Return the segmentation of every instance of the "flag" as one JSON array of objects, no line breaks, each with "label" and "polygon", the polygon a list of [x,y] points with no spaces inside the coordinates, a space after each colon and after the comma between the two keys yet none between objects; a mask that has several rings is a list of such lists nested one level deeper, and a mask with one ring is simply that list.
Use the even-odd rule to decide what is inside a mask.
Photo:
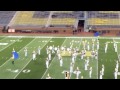
[{"label": "flag", "polygon": [[95,35],[93,36],[99,36],[99,32],[97,32],[93,34]]},{"label": "flag", "polygon": [[13,59],[16,60],[19,58],[19,54],[15,51],[13,53],[12,51],[13,57]]}]

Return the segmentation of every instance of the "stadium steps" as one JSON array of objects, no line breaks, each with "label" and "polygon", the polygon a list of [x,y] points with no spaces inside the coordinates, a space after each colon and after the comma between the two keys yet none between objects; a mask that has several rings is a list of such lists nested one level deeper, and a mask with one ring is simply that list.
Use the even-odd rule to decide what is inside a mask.
[{"label": "stadium steps", "polygon": [[51,20],[52,20],[52,16],[54,12],[55,11],[51,11],[46,24],[45,26],[47,27],[50,26]]}]

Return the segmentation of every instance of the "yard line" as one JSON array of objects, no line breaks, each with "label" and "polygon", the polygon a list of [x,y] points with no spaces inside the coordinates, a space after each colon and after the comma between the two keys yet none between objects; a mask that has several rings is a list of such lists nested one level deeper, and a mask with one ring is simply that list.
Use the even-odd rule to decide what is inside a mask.
[{"label": "yard line", "polygon": [[[82,37],[79,45],[79,51],[80,49],[81,44],[82,42]],[[72,74],[71,72],[70,77],[71,79]],[[74,63],[73,68],[74,70],[74,67],[75,63]],[[77,56],[75,60],[76,62],[76,60],[78,56]]]},{"label": "yard line", "polygon": [[[115,38],[116,39],[120,39],[119,37],[96,37],[90,36],[92,37],[86,37],[74,36],[73,37],[71,36],[66,37],[62,36],[33,36],[35,37],[31,36],[26,36],[22,35],[24,36],[18,36],[16,37],[20,37],[33,38],[86,38],[90,39],[94,38],[105,39],[111,39]],[[7,37],[5,36],[0,36],[1,37]],[[12,37],[13,37],[13,36],[12,35]]]},{"label": "yard line", "polygon": [[[98,48],[97,51],[97,80],[99,76],[98,75]],[[97,40],[99,43],[98,37]],[[100,47],[100,42],[99,45]]]},{"label": "yard line", "polygon": [[[21,72],[29,63],[30,63],[31,59],[20,71],[14,78],[15,79]],[[48,44],[48,42],[52,39],[51,37],[48,41],[41,49],[47,44]],[[36,39],[35,37],[34,41]],[[30,43],[31,43],[31,42],[30,41]]]},{"label": "yard line", "polygon": [[[1,49],[0,51],[4,50],[5,49],[14,43],[16,42],[13,42],[11,43],[7,46],[6,47]],[[19,39],[15,39],[17,40],[21,39],[20,37]]]},{"label": "yard line", "polygon": [[[48,68],[43,75],[41,79],[43,79],[43,78],[47,72],[52,63],[55,59],[55,56],[57,55],[55,55]],[[64,44],[67,39],[67,37],[62,44],[61,46]]]},{"label": "yard line", "polygon": [[1,41],[7,38],[8,37],[5,37],[0,40]]},{"label": "yard line", "polygon": [[[24,48],[35,40],[34,38],[30,43],[26,44],[25,47],[22,48],[18,53]],[[1,67],[10,60],[10,59],[5,62],[5,63],[0,66]]]},{"label": "yard line", "polygon": [[[119,59],[118,50],[117,51],[118,60],[120,61],[120,58]],[[115,41],[113,37],[113,43]],[[117,48],[117,49],[119,49]]]},{"label": "yard line", "polygon": [[[25,36],[23,35],[22,37],[31,38],[89,38],[87,39],[92,38],[90,39],[94,38],[98,38],[98,37],[92,37],[94,36],[89,37],[85,37],[75,36],[72,37],[68,36],[69,37],[65,36],[67,37],[61,36]],[[99,38],[103,38],[104,39],[106,37],[100,37]],[[16,36],[10,36],[11,37],[16,37]],[[18,37],[20,37],[22,36],[17,36]]]}]

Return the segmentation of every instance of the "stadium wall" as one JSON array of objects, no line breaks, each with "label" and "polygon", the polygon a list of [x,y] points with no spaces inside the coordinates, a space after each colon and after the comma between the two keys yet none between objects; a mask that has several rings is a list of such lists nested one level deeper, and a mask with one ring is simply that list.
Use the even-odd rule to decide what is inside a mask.
[{"label": "stadium wall", "polygon": [[64,34],[62,33],[71,34],[73,32],[73,28],[69,27],[51,27],[45,28],[47,27],[41,27],[29,26],[25,27],[27,26],[15,26],[13,27],[9,27],[9,29],[15,29],[15,32],[19,32],[23,33],[21,32],[35,33],[55,33]]},{"label": "stadium wall", "polygon": [[4,26],[0,26],[0,33],[4,32]]}]

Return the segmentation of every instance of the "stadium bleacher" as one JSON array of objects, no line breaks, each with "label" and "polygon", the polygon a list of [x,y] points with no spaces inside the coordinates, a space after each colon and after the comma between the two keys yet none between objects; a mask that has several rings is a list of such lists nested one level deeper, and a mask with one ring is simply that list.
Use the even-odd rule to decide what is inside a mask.
[{"label": "stadium bleacher", "polygon": [[88,11],[88,17],[87,21],[88,27],[92,27],[92,29],[97,29],[95,30],[99,29],[102,30],[100,29],[107,30],[119,30],[120,26],[120,12],[118,11]]},{"label": "stadium bleacher", "polygon": [[[71,28],[70,30],[75,29],[79,26],[78,25],[79,20],[84,20],[84,27],[92,27],[92,29],[94,28],[109,29],[110,27],[110,30],[116,28],[114,29],[118,28],[117,31],[120,27],[120,12],[118,11],[0,11],[0,27],[3,28],[3,27],[8,25],[11,29],[12,28],[16,29],[18,27],[23,29],[26,28],[24,29],[30,28],[28,29],[34,30],[34,28],[36,28],[40,30],[44,30],[44,28],[46,28],[50,30],[56,30],[60,29],[63,30],[63,28],[67,30],[69,30],[65,28]],[[85,31],[85,28],[84,29]]]},{"label": "stadium bleacher", "polygon": [[17,11],[0,11],[0,31],[1,33],[10,22],[11,20],[14,16],[16,12]]},{"label": "stadium bleacher", "polygon": [[113,12],[109,13],[111,12],[107,13],[106,13],[103,11],[99,12],[101,11],[88,11],[88,18],[109,18],[110,19],[115,18],[119,18],[119,13],[111,13]]},{"label": "stadium bleacher", "polygon": [[61,12],[59,11],[54,13],[52,18],[84,18],[84,12],[82,11],[71,11],[73,12],[68,11],[64,12],[66,11]]},{"label": "stadium bleacher", "polygon": [[[19,13],[18,12],[12,23],[12,25],[22,25],[25,26],[26,24],[28,27],[29,25],[33,25],[33,26],[36,25],[37,26],[37,25],[44,26],[46,23],[47,22],[47,18],[42,18],[42,15],[41,18],[35,18],[36,17],[38,16],[39,17],[38,12],[37,12],[37,14],[34,15],[34,11],[20,11]],[[41,14],[40,14],[41,15]],[[34,15],[34,16],[33,15]],[[34,18],[33,18],[34,17]]]},{"label": "stadium bleacher", "polygon": [[13,17],[16,12],[17,11],[0,11],[0,25],[5,25],[9,24],[9,23]]},{"label": "stadium bleacher", "polygon": [[48,18],[48,17],[50,13],[50,11],[35,11],[33,15],[33,18]]},{"label": "stadium bleacher", "polygon": [[80,18],[84,18],[84,15],[83,11],[54,11],[52,15],[51,16],[51,12],[49,11],[21,11],[18,13],[17,14],[12,23],[13,26],[18,25],[35,25],[46,26],[46,25],[48,21],[50,22],[49,26],[58,26],[62,27],[63,25],[63,27],[67,25],[73,25],[73,27],[76,21],[76,19]]}]

